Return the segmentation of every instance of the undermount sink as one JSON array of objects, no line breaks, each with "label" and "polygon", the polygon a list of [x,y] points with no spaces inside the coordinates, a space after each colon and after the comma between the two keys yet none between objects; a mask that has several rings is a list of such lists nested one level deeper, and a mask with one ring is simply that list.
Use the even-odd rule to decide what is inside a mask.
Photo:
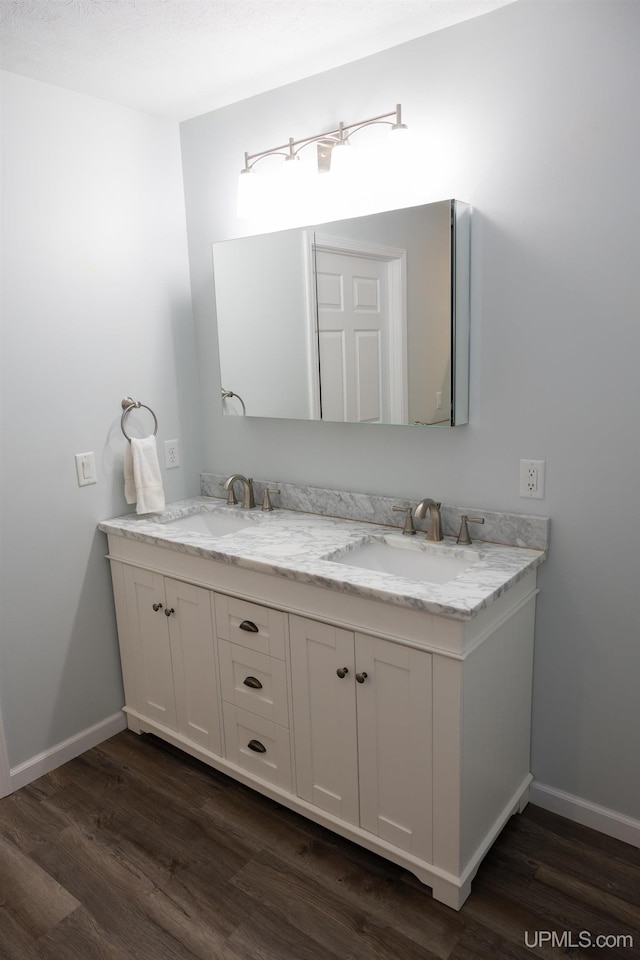
[{"label": "undermount sink", "polygon": [[456,550],[454,554],[449,547],[427,544],[388,539],[371,541],[347,551],[338,556],[327,557],[334,562],[418,581],[443,584],[461,575],[477,562],[479,558],[473,551]]},{"label": "undermount sink", "polygon": [[188,515],[163,523],[164,527],[216,537],[221,537],[240,532],[254,526],[254,522],[245,518],[214,512],[205,511]]}]

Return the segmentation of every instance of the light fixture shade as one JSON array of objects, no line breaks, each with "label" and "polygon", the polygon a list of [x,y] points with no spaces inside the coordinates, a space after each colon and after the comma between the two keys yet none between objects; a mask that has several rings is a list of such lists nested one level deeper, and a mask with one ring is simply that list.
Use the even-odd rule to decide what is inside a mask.
[{"label": "light fixture shade", "polygon": [[287,159],[281,168],[279,175],[283,183],[288,185],[292,189],[297,189],[304,184],[308,176],[306,164],[302,163],[299,156],[291,159]]},{"label": "light fixture shade", "polygon": [[405,169],[412,152],[413,139],[412,134],[405,124],[390,128],[380,143],[377,150],[377,161],[381,175],[392,176],[400,169]]},{"label": "light fixture shade", "polygon": [[392,141],[396,140],[400,142],[404,141],[409,135],[409,128],[405,123],[393,125],[390,129],[389,134]]},{"label": "light fixture shade", "polygon": [[330,172],[332,179],[349,175],[353,168],[354,162],[354,152],[352,146],[346,141],[334,143],[331,153],[331,157]]}]

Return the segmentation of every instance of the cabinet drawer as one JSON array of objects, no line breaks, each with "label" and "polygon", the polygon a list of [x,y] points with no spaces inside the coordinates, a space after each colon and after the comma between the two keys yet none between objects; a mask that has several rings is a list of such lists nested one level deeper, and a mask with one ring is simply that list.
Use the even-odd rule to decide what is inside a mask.
[{"label": "cabinet drawer", "polygon": [[227,640],[246,648],[283,660],[285,659],[285,618],[282,612],[260,605],[215,593],[215,614],[217,634],[219,638]]},{"label": "cabinet drawer", "polygon": [[285,662],[225,640],[219,640],[220,673],[223,699],[245,710],[285,727],[289,726],[286,675]]},{"label": "cabinet drawer", "polygon": [[227,759],[248,772],[264,780],[291,792],[291,762],[289,733],[288,729],[250,713],[225,701],[223,711]]}]

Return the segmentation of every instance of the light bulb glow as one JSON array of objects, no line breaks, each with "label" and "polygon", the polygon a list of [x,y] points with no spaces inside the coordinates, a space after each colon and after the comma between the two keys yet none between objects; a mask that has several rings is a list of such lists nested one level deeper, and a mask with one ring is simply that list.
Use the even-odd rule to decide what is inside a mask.
[{"label": "light bulb glow", "polygon": [[349,175],[353,168],[354,156],[354,152],[352,147],[346,140],[335,144],[332,149],[331,156],[330,175],[332,179]]},{"label": "light bulb glow", "polygon": [[260,205],[261,184],[257,174],[252,169],[245,169],[240,172],[238,180],[237,205],[237,216],[244,219],[251,217],[254,212],[256,207]]}]

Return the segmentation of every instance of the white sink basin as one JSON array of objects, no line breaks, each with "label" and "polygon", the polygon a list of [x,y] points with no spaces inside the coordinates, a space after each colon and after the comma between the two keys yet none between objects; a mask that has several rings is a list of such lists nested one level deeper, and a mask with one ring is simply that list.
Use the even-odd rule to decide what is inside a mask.
[{"label": "white sink basin", "polygon": [[162,526],[172,529],[197,533],[215,537],[221,537],[240,532],[254,526],[254,521],[240,517],[216,512],[205,511],[200,513],[191,514],[166,522]]},{"label": "white sink basin", "polygon": [[478,557],[474,552],[457,550],[455,554],[450,552],[450,548],[429,544],[389,540],[382,540],[369,542],[346,552],[341,555],[328,558],[335,562],[414,580],[440,584],[446,583],[465,572],[478,561]]}]

